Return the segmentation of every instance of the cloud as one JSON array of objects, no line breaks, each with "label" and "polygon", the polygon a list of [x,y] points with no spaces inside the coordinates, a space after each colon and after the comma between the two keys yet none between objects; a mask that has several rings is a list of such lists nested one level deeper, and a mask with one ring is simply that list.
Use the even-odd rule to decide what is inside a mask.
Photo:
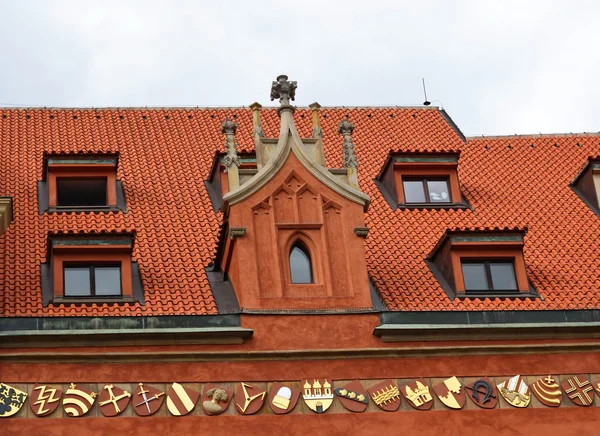
[{"label": "cloud", "polygon": [[593,2],[479,1],[442,2],[358,1],[305,1],[301,2],[253,1],[204,2],[188,1],[106,1],[102,2],[54,1],[15,2],[0,0],[0,34],[5,46],[0,73],[0,104],[71,106],[131,106],[162,105],[238,106],[257,101],[268,105],[270,81],[283,72],[299,82],[297,105],[318,101],[323,105],[419,105],[424,101],[420,79],[425,76],[429,100],[441,102],[465,134],[500,134],[600,130],[600,83],[597,79],[600,61],[595,52],[600,39],[596,23],[600,5]]}]

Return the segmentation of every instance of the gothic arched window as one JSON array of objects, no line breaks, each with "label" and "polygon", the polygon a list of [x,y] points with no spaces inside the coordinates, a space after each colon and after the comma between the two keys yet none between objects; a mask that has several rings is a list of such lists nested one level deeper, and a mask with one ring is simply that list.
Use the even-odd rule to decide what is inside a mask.
[{"label": "gothic arched window", "polygon": [[291,283],[296,284],[308,284],[313,283],[313,277],[311,263],[311,259],[308,251],[304,245],[297,241],[292,247],[290,253],[289,258],[291,279]]}]

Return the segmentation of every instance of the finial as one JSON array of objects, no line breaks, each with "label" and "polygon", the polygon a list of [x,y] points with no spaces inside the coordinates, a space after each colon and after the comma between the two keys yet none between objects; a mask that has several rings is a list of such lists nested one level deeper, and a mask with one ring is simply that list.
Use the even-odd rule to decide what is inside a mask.
[{"label": "finial", "polygon": [[235,135],[237,130],[237,123],[233,122],[231,119],[227,118],[222,124],[221,134],[222,133],[228,135]]},{"label": "finial", "polygon": [[276,80],[272,82],[272,85],[270,97],[271,101],[275,100],[276,98],[279,99],[282,107],[290,106],[289,100],[295,101],[295,91],[297,87],[297,81],[288,81],[288,75],[279,75]]},{"label": "finial", "polygon": [[[352,135],[354,128],[354,124],[349,121],[348,117],[346,117],[339,125],[338,132],[339,134],[344,135],[345,138],[346,136],[347,135]],[[350,140],[351,142],[351,137]]]}]

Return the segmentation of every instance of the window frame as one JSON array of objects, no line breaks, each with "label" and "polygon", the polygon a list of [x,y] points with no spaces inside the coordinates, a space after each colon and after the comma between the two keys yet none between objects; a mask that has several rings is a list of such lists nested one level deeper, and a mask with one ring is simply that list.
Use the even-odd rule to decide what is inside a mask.
[{"label": "window frame", "polygon": [[[453,204],[450,180],[450,176],[403,176],[401,178],[402,189],[404,204],[409,205],[448,205]],[[406,190],[403,182],[421,182],[423,189],[424,196],[427,201],[421,202],[412,202],[406,200]],[[429,190],[428,182],[446,182],[446,190],[448,194],[448,201],[432,201]]]},{"label": "window frame", "polygon": [[[62,262],[63,280],[63,294],[64,298],[119,298],[123,296],[122,262]],[[96,295],[96,288],[95,269],[104,267],[119,267],[119,293],[107,295]],[[67,292],[66,287],[66,276],[65,271],[69,268],[87,268],[89,276],[90,294],[88,295],[66,295]]]},{"label": "window frame", "polygon": [[[464,291],[466,294],[479,293],[519,293],[519,288],[517,278],[517,274],[515,266],[515,258],[483,258],[479,259],[470,257],[468,258],[461,258],[460,261],[462,277],[464,285]],[[467,289],[464,271],[462,267],[465,264],[483,264],[487,285],[487,289]],[[494,288],[491,268],[491,264],[498,264],[511,265],[512,269],[513,278],[515,285],[515,289],[498,289]]]}]

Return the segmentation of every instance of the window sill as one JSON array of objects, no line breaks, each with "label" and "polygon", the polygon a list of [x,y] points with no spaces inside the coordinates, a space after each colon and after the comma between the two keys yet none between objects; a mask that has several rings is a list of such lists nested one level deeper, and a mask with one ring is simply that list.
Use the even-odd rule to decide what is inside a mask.
[{"label": "window sill", "polygon": [[467,292],[456,293],[455,298],[464,299],[472,299],[476,298],[483,299],[487,298],[492,299],[498,298],[519,299],[525,299],[527,298],[536,299],[540,297],[535,293],[529,292],[511,291],[500,291],[498,292]]},{"label": "window sill", "polygon": [[397,205],[397,209],[405,210],[422,209],[431,209],[435,210],[446,209],[471,209],[468,205],[464,203],[401,203]]},{"label": "window sill", "polygon": [[68,206],[58,206],[54,207],[50,207],[45,211],[48,213],[71,213],[73,212],[78,213],[82,212],[86,213],[93,212],[118,212],[124,210],[117,206]]},{"label": "window sill", "polygon": [[55,297],[50,303],[51,305],[64,304],[86,305],[97,304],[116,304],[135,303],[138,301],[131,296],[115,296],[113,297]]}]

